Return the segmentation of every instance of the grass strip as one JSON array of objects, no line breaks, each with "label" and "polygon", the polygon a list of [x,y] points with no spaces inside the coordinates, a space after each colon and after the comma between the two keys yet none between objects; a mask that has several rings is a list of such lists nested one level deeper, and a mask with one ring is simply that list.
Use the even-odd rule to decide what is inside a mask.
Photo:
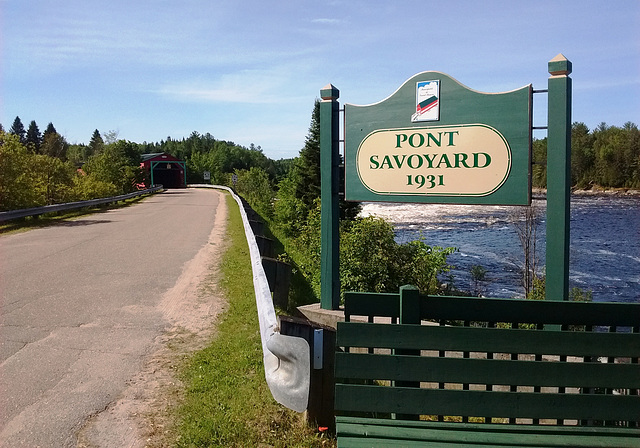
[{"label": "grass strip", "polygon": [[222,261],[221,271],[221,288],[228,301],[228,308],[220,318],[215,337],[210,346],[196,353],[188,360],[181,373],[181,377],[186,393],[178,410],[179,426],[176,446],[181,447],[327,447],[335,446],[334,442],[319,434],[305,424],[301,415],[285,408],[273,399],[265,381],[260,336],[249,251],[239,210],[234,200],[226,194],[229,213],[226,237],[229,245]]}]

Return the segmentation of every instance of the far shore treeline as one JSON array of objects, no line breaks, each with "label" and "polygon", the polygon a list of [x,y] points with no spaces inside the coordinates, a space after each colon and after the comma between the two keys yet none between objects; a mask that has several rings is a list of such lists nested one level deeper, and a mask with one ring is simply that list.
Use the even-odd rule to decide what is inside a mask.
[{"label": "far shore treeline", "polygon": [[[640,132],[637,125],[631,122],[627,122],[621,127],[609,126],[605,123],[599,124],[595,129],[591,130],[583,123],[578,122],[572,124],[571,147],[571,181],[574,188],[583,190],[595,187],[612,188],[640,189]],[[546,187],[546,164],[547,138],[533,141],[533,186],[542,188]]]},{"label": "far shore treeline", "polygon": [[[204,183],[203,174],[209,171],[211,183],[232,186],[232,174],[237,175],[236,189],[267,222],[275,237],[284,246],[282,258],[294,265],[294,278],[290,297],[303,297],[305,301],[313,301],[319,296],[320,274],[320,181],[319,103],[314,104],[309,132],[298,156],[291,159],[272,160],[265,155],[260,147],[252,144],[248,148],[228,141],[218,140],[210,133],[201,134],[194,131],[189,137],[178,140],[170,137],[155,143],[139,143],[118,139],[118,132],[94,130],[88,144],[69,144],[50,122],[42,134],[34,120],[26,129],[18,116],[7,130],[0,123],[0,211],[118,195],[138,189],[146,180],[140,166],[143,154],[166,152],[186,162],[188,183]],[[396,292],[402,284],[414,284],[426,293],[450,293],[438,280],[438,275],[448,271],[447,257],[454,249],[427,246],[424,241],[396,244],[392,225],[378,218],[358,218],[359,204],[342,202],[341,207],[341,283],[344,290]],[[572,125],[572,183],[575,188],[640,189],[640,131],[635,123],[627,122],[621,127],[601,124],[591,131],[583,122]],[[533,187],[546,187],[546,138],[533,141]]]}]

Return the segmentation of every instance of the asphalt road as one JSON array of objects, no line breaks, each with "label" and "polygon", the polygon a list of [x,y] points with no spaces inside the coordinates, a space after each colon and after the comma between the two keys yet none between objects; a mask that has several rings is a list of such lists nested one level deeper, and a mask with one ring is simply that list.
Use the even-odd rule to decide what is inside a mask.
[{"label": "asphalt road", "polygon": [[212,190],[170,190],[132,206],[91,215],[78,220],[18,234],[0,236],[0,447],[67,447],[76,445],[76,433],[88,417],[103,410],[124,390],[126,383],[141,367],[145,356],[153,349],[154,341],[169,323],[159,306],[162,296],[175,285],[184,267],[208,241],[222,194]]}]

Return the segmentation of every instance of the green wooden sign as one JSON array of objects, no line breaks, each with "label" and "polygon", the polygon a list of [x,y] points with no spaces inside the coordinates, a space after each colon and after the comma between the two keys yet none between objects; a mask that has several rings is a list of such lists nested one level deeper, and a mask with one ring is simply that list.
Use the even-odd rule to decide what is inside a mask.
[{"label": "green wooden sign", "polygon": [[438,72],[423,72],[406,81],[395,93],[381,102],[364,106],[345,104],[345,196],[347,200],[364,201],[526,205],[531,202],[531,108],[532,86],[528,85],[513,91],[501,93],[483,93],[472,90],[445,74]]}]

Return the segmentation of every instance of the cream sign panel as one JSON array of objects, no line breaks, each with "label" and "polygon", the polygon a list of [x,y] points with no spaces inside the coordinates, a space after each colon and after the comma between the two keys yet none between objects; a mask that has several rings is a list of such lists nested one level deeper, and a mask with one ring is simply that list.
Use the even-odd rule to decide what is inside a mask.
[{"label": "cream sign panel", "polygon": [[365,187],[377,194],[428,195],[451,196],[486,196],[497,190],[507,180],[511,167],[511,150],[505,138],[494,128],[483,124],[466,124],[468,125],[417,127],[398,129],[377,130],[364,137],[357,151],[356,165],[359,178]]}]

